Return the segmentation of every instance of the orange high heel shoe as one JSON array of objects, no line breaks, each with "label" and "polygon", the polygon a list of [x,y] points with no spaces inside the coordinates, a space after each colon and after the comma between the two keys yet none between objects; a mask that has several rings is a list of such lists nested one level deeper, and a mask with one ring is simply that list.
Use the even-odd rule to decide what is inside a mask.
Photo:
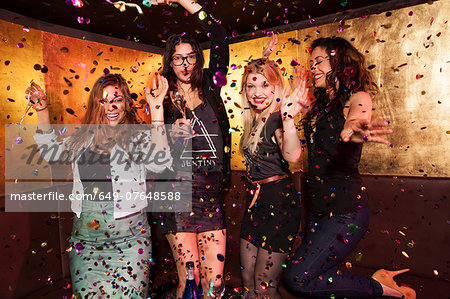
[{"label": "orange high heel shoe", "polygon": [[397,275],[408,271],[411,269],[404,269],[395,271],[391,271],[383,269],[379,269],[381,270],[376,271],[372,276],[373,279],[385,285],[402,293],[404,299],[416,299],[416,292],[411,288],[405,285],[401,285],[398,283],[392,278]]}]

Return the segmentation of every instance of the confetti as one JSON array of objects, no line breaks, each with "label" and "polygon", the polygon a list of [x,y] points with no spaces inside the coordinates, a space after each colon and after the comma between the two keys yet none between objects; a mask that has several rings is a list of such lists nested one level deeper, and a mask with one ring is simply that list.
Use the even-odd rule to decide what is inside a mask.
[{"label": "confetti", "polygon": [[227,83],[226,73],[225,75],[222,71],[217,71],[213,76],[213,81],[217,86],[222,87],[226,85]]},{"label": "confetti", "polygon": [[152,5],[152,0],[143,0],[142,3],[143,5],[149,7],[149,9]]},{"label": "confetti", "polygon": [[80,8],[84,6],[83,2],[80,0],[72,0],[72,3],[74,7]]}]

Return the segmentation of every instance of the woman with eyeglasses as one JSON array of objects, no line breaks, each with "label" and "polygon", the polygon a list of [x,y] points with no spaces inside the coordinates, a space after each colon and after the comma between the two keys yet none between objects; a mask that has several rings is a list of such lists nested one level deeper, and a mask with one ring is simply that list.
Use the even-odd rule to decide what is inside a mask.
[{"label": "woman with eyeglasses", "polygon": [[[288,287],[301,295],[317,297],[355,297],[359,298],[383,296],[415,298],[415,291],[408,287],[397,285],[392,277],[409,270],[389,271],[381,269],[369,278],[341,271],[340,267],[345,258],[357,245],[368,229],[370,214],[369,201],[358,170],[362,147],[365,142],[375,142],[389,145],[389,141],[379,136],[392,133],[386,121],[371,121],[372,101],[368,92],[376,93],[378,89],[365,66],[364,56],[344,38],[319,38],[311,44],[311,67],[315,88],[315,100],[303,121],[308,150],[308,165],[309,213],[305,238],[300,246],[289,260],[285,275],[285,281]],[[300,77],[297,71],[297,82]]]},{"label": "woman with eyeglasses", "polygon": [[[168,1],[172,2],[177,2],[194,16],[211,41],[209,67],[203,70],[204,60],[202,49],[197,41],[183,32],[175,34],[168,38],[164,55],[162,75],[169,80],[169,100],[165,102],[164,110],[166,123],[172,124],[172,146],[175,150],[174,158],[180,164],[174,169],[189,169],[188,179],[192,179],[192,212],[161,213],[157,216],[161,232],[165,234],[170,244],[178,272],[179,284],[177,291],[177,298],[181,297],[185,286],[186,276],[186,262],[195,262],[195,275],[197,283],[200,281],[206,297],[218,296],[224,292],[223,274],[226,245],[226,230],[224,225],[223,204],[223,187],[230,175],[230,154],[231,140],[227,115],[220,93],[228,70],[229,56],[226,31],[218,20],[202,9],[201,5],[191,0]],[[167,1],[159,0],[155,4],[168,4]],[[180,143],[180,137],[186,139]]]}]

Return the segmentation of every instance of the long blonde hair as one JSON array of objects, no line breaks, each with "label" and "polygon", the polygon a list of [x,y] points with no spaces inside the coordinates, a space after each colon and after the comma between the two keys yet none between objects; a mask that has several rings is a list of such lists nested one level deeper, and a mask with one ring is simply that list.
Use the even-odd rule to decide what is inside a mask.
[{"label": "long blonde hair", "polygon": [[[279,110],[281,105],[281,99],[284,88],[284,81],[280,70],[274,61],[265,59],[257,59],[251,61],[245,68],[242,80],[241,90],[242,96],[242,103],[243,111],[242,116],[244,127],[244,131],[240,141],[240,151],[243,156],[246,149],[250,151],[250,153],[255,154],[258,148],[258,144],[262,130],[265,124],[265,120],[269,118],[270,114]],[[273,100],[269,107],[268,107],[261,112],[260,117],[261,121],[260,121],[254,125],[257,114],[254,107],[252,106],[247,98],[246,90],[246,85],[247,79],[250,74],[260,74],[266,78],[269,84],[274,85],[275,87]]]}]

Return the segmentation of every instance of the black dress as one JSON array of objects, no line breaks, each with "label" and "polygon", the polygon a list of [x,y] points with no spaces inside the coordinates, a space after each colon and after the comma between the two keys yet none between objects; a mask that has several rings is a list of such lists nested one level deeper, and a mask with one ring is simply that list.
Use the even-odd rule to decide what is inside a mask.
[{"label": "black dress", "polygon": [[[260,192],[254,206],[250,209],[248,208],[253,198],[256,186],[251,183],[247,183],[247,203],[241,227],[240,237],[257,246],[269,251],[284,253],[288,253],[292,248],[297,233],[299,228],[301,216],[301,207],[300,200],[294,185],[289,177],[283,179],[261,185]],[[247,174],[250,180],[256,181],[278,175],[282,175],[289,174],[289,166],[287,162],[283,160],[282,154],[277,143],[271,139],[277,129],[282,127],[281,112],[276,112],[269,117],[261,133],[261,138],[256,155],[246,151],[245,155]]]},{"label": "black dress", "polygon": [[[229,51],[226,32],[219,22],[210,15],[201,10],[194,15],[199,22],[204,31],[208,32],[211,42],[209,68],[203,70],[202,96],[204,103],[195,108],[193,112],[186,108],[186,117],[191,120],[195,134],[193,135],[190,152],[178,149],[176,144],[172,144],[174,160],[186,166],[192,167],[192,212],[162,213],[156,216],[161,233],[180,232],[198,232],[225,229],[223,210],[223,187],[230,177],[230,168],[231,136],[229,130],[229,123],[224,104],[220,95],[221,86],[214,84],[214,78],[217,72],[227,75],[229,60]],[[183,116],[173,105],[170,100],[164,102],[165,121],[170,125]]]}]

